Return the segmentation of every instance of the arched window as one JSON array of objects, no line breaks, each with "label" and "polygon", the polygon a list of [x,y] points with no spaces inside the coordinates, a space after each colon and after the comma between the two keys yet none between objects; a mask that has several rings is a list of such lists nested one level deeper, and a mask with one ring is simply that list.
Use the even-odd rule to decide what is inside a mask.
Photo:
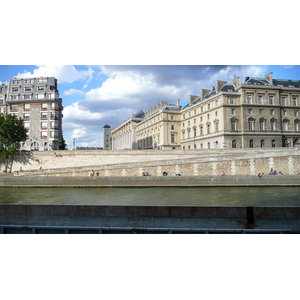
[{"label": "arched window", "polygon": [[263,140],[261,140],[261,148],[264,148],[265,146],[265,141]]},{"label": "arched window", "polygon": [[233,140],[232,143],[232,148],[236,148],[236,140]]},{"label": "arched window", "polygon": [[210,149],[210,142],[208,142],[208,149]]},{"label": "arched window", "polygon": [[272,143],[272,147],[275,148],[276,146],[275,140],[271,140],[273,141],[270,143]]},{"label": "arched window", "polygon": [[202,150],[203,148],[203,144],[201,142],[200,147]]},{"label": "arched window", "polygon": [[250,140],[249,143],[249,147],[251,148],[255,147],[254,146],[253,140]]}]

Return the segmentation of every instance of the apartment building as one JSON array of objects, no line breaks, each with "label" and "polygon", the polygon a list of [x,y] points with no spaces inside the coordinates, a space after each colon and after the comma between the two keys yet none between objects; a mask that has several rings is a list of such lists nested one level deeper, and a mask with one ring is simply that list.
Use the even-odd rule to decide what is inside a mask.
[{"label": "apartment building", "polygon": [[24,125],[27,130],[28,138],[21,146],[21,150],[41,150],[45,151],[50,150],[58,150],[62,142],[62,112],[63,108],[62,104],[62,100],[59,96],[59,92],[57,88],[57,80],[53,77],[41,77],[37,78],[18,78],[10,79],[5,92],[6,98],[6,109],[5,113],[8,113],[24,119]]}]

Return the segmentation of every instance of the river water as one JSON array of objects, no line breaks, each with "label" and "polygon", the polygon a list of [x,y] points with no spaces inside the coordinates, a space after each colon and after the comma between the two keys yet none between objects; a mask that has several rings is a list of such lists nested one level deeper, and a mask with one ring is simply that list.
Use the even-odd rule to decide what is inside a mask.
[{"label": "river water", "polygon": [[84,188],[66,187],[60,188],[56,187],[32,188],[16,188],[6,187],[0,189],[0,204],[53,204],[57,205],[61,204],[70,205],[151,205],[174,206],[300,206],[300,187],[182,187],[120,188],[106,188],[102,187]]}]

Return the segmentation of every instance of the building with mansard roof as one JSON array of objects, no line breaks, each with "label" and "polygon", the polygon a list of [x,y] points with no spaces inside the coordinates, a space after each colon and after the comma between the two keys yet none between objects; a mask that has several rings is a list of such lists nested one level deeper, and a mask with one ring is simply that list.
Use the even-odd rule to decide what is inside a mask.
[{"label": "building with mansard roof", "polygon": [[216,80],[216,86],[211,89],[201,89],[199,96],[192,95],[188,104],[183,107],[179,106],[179,99],[176,106],[163,101],[145,112],[145,117],[136,124],[136,140],[139,149],[159,148],[164,149],[179,149],[243,148],[288,147],[295,147],[300,145],[299,117],[300,105],[300,80],[274,79],[272,73],[268,73],[264,78],[246,77],[244,82],[240,83],[240,78],[235,76],[231,82]]},{"label": "building with mansard roof", "polygon": [[202,90],[201,96],[194,98],[182,109],[182,124],[181,122],[182,138],[181,143],[183,149],[235,148],[249,148],[282,147],[295,146],[299,144],[300,136],[299,132],[300,84],[300,80],[291,80],[273,79],[271,72],[263,78],[246,77],[244,82],[240,84],[238,76],[234,78],[231,84],[221,81],[216,81],[216,87],[211,90]]}]

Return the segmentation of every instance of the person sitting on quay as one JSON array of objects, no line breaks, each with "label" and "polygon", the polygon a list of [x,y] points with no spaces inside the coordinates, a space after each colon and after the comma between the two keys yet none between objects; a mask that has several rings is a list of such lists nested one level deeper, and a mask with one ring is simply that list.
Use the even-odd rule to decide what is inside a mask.
[{"label": "person sitting on quay", "polygon": [[148,172],[143,172],[142,175],[145,176],[150,176]]},{"label": "person sitting on quay", "polygon": [[284,174],[280,171],[279,170],[278,175],[282,175]]},{"label": "person sitting on quay", "polygon": [[181,174],[177,173],[178,174],[174,174],[174,176],[181,176]]},{"label": "person sitting on quay", "polygon": [[218,176],[225,176],[225,172],[224,171]]},{"label": "person sitting on quay", "polygon": [[259,172],[256,176],[260,178],[262,177],[262,174],[260,173]]},{"label": "person sitting on quay", "polygon": [[168,174],[165,170],[163,173],[163,176],[167,176]]}]

